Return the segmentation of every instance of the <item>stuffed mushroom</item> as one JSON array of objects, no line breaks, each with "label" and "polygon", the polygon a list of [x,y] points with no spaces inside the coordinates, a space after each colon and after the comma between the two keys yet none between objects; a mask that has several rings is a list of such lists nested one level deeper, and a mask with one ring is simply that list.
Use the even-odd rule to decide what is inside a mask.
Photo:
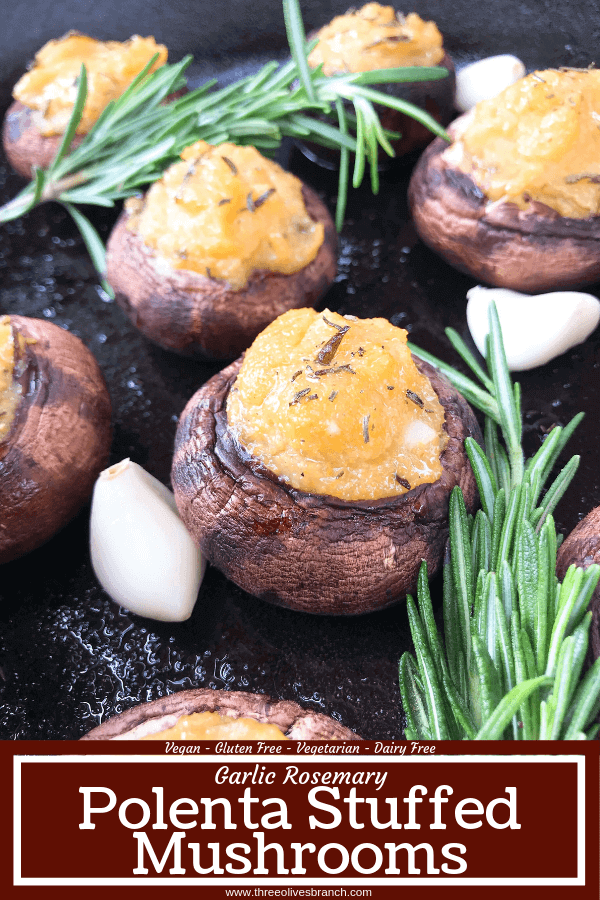
[{"label": "stuffed mushroom", "polygon": [[318,196],[298,179],[258,153],[255,148],[223,144],[214,147],[200,140],[182,152],[182,161],[171,166],[142,199],[129,200],[107,243],[107,277],[122,308],[144,335],[164,348],[207,359],[230,359],[238,356],[275,317],[292,308],[315,305],[332,283],[336,272],[337,239],[332,219]]},{"label": "stuffed mushroom", "polygon": [[600,278],[600,135],[598,105],[600,98],[600,71],[565,69],[535,72],[506,89],[495,98],[484,102],[451,125],[452,145],[438,139],[424,152],[413,174],[408,194],[416,228],[423,241],[455,267],[491,285],[529,292],[542,292],[594,283]]},{"label": "stuffed mushroom", "polygon": [[[444,48],[442,35],[434,22],[422,20],[415,12],[405,15],[378,3],[369,3],[359,9],[350,9],[308,37],[318,41],[308,58],[309,65],[314,68],[322,65],[324,74],[329,76],[404,67],[424,67],[439,66],[447,71],[445,78],[375,84],[375,88],[395,98],[413,103],[428,113],[441,125],[447,125],[452,118],[455,86],[455,75],[453,63]],[[427,127],[403,112],[378,104],[376,108],[383,128],[401,134],[390,142],[397,157],[426,146],[434,136]],[[309,157],[324,164],[337,164],[338,154],[312,144],[300,143]],[[382,160],[389,158],[383,153]]]},{"label": "stuffed mushroom", "polygon": [[334,720],[322,714],[303,709],[293,701],[273,700],[264,695],[241,692],[197,689],[178,692],[148,703],[142,704],[112,718],[83,736],[81,740],[255,740],[359,740],[358,735]]},{"label": "stuffed mushroom", "polygon": [[76,32],[71,32],[60,39],[48,42],[37,54],[28,72],[19,81],[12,92],[15,100],[8,110],[4,121],[3,141],[8,160],[17,172],[27,178],[31,178],[32,166],[48,167],[56,154],[70,118],[78,88],[78,81],[81,65],[85,64],[88,82],[87,98],[72,146],[77,146],[99,117],[109,102],[120,97],[143,68],[158,54],[152,71],[167,61],[167,49],[162,45],[157,45],[152,37],[144,38],[135,35],[123,43],[112,41],[102,42]]},{"label": "stuffed mushroom", "polygon": [[107,461],[111,439],[111,411],[109,395],[101,372],[93,356],[78,338],[47,321],[14,316],[0,317],[0,563],[11,561],[41,546],[77,514],[90,496],[96,477]]},{"label": "stuffed mushroom", "polygon": [[476,484],[463,444],[467,436],[479,437],[478,425],[467,403],[431,366],[412,357],[406,345],[406,332],[381,319],[368,320],[306,309],[287,312],[262,333],[245,355],[206,383],[187,404],[178,427],[172,473],[176,501],[183,520],[208,559],[244,590],[273,603],[306,612],[325,614],[357,614],[388,607],[414,589],[422,559],[432,575],[440,563],[448,533],[448,501],[453,486],[460,485],[470,512],[476,507]]}]

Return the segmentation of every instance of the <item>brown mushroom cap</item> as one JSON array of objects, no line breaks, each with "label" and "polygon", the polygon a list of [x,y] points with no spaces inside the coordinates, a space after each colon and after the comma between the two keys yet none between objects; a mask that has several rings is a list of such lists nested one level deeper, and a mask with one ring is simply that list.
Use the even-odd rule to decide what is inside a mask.
[{"label": "brown mushroom cap", "polygon": [[485,195],[469,176],[450,165],[442,155],[449,145],[439,137],[426,150],[415,167],[409,187],[409,203],[418,234],[425,243],[453,266],[491,285],[527,292],[541,292],[580,286],[600,280],[600,215],[582,219],[565,217],[540,202],[532,202],[526,212],[513,203],[489,203]]},{"label": "brown mushroom cap", "polygon": [[[454,64],[446,51],[438,66],[448,71],[448,76],[442,79],[402,83],[400,82],[372,86],[377,90],[399,99],[405,100],[428,112],[442,126],[448,125],[454,114],[454,103],[456,80]],[[389,130],[400,132],[401,138],[391,141],[397,158],[424,147],[433,140],[434,136],[430,129],[407,114],[380,105],[376,105],[382,127]]]},{"label": "brown mushroom cap", "polygon": [[127,228],[128,213],[124,212],[117,221],[107,244],[107,279],[115,291],[117,301],[137,328],[147,337],[163,348],[187,355],[210,359],[231,359],[244,351],[267,325],[281,314],[291,309],[315,305],[333,282],[337,268],[337,238],[334,225],[328,210],[313,190],[304,185],[302,190],[306,210],[313,220],[325,225],[324,240],[314,260],[296,274],[286,275],[256,270],[243,290],[233,291],[226,282],[183,269],[172,269],[164,264],[155,268],[155,252],[145,245],[141,237]]},{"label": "brown mushroom cap", "polygon": [[[600,507],[596,507],[579,523],[559,548],[556,571],[559,579],[563,580],[569,566],[573,564],[585,568],[595,563],[600,565]],[[592,596],[589,607],[592,612],[592,621],[590,635],[590,648],[592,659],[600,658],[600,583],[596,588]]]},{"label": "brown mushroom cap", "polygon": [[[439,79],[410,82],[392,82],[370,85],[373,89],[394,98],[412,103],[428,113],[442,126],[448,125],[455,114],[454,103],[456,84],[455,68],[451,58],[446,51],[438,66],[448,71],[447,77]],[[374,107],[384,129],[399,133],[400,137],[390,141],[395,153],[395,158],[400,158],[414,151],[426,147],[434,138],[433,132],[414,118],[398,110],[376,103]],[[299,146],[311,160],[330,168],[338,167],[340,155],[339,151],[325,148],[312,142],[298,140]],[[380,164],[389,163],[391,158],[380,147],[378,156]],[[343,101],[347,111],[353,113],[355,108],[351,102]],[[326,117],[322,117],[324,121],[331,121]]]},{"label": "brown mushroom cap", "polygon": [[430,576],[438,569],[448,535],[448,503],[453,486],[461,486],[469,512],[475,509],[477,498],[476,483],[463,445],[467,435],[480,439],[480,431],[472,411],[462,396],[433,367],[415,358],[418,367],[430,380],[444,408],[448,443],[441,457],[443,474],[435,483],[421,485],[397,497],[371,501],[345,501],[295,490],[276,479],[256,460],[241,453],[226,423],[226,398],[242,363],[239,359],[207,382],[190,400],[181,416],[176,438],[172,474],[172,482],[179,511],[186,526],[209,560],[242,589],[269,602],[302,611],[323,614],[361,614],[392,605],[414,590],[421,561],[426,560]]},{"label": "brown mushroom cap", "polygon": [[234,718],[247,717],[277,726],[288,738],[300,740],[360,740],[359,736],[330,717],[303,709],[293,701],[273,700],[267,696],[250,693],[203,689],[178,692],[148,703],[142,704],[112,718],[83,736],[80,740],[135,740],[173,727],[181,716],[196,712],[209,711]]},{"label": "brown mushroom cap", "polygon": [[26,369],[22,380],[23,396],[17,408],[13,425],[6,439],[0,445],[0,564],[24,555],[47,541],[76,515],[90,496],[95,479],[107,462],[111,439],[111,409],[109,396],[103,376],[92,354],[76,336],[47,321],[10,315],[12,327],[26,338]]},{"label": "brown mushroom cap", "polygon": [[[45,169],[52,163],[62,141],[63,134],[44,136],[40,131],[36,123],[36,112],[18,101],[14,101],[7,110],[3,123],[2,136],[3,144],[8,161],[19,174],[28,179],[32,178],[32,169],[34,165]],[[69,148],[69,153],[78,147],[86,136],[85,134],[75,134]],[[187,93],[187,88],[183,88],[165,97],[163,103],[167,103]]]},{"label": "brown mushroom cap", "polygon": [[[3,144],[8,160],[12,166],[19,174],[28,179],[32,178],[32,167],[36,165],[42,168],[47,168],[53,160],[63,139],[63,135],[43,136],[35,123],[35,112],[18,101],[14,101],[8,109],[4,119],[2,136]],[[85,135],[76,135],[71,144],[71,150],[78,146],[82,141]]]}]

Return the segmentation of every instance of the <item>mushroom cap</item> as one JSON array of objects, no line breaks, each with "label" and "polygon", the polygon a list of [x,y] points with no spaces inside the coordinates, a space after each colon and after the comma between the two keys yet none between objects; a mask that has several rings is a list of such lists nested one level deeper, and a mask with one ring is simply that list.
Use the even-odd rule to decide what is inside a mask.
[{"label": "mushroom cap", "polygon": [[[3,145],[9,162],[15,170],[26,179],[31,179],[33,166],[47,168],[52,163],[62,141],[64,134],[44,136],[40,131],[36,123],[36,112],[18,101],[14,101],[7,110],[3,123],[2,136]],[[76,134],[70,144],[69,153],[79,146],[85,137],[85,134]],[[187,93],[187,88],[183,88],[167,96],[162,103],[167,103]]]},{"label": "mushroom cap", "polygon": [[[448,74],[446,78],[409,82],[389,82],[371,85],[372,88],[391,97],[411,103],[430,114],[441,125],[446,127],[455,114],[454,101],[456,82],[455,68],[451,58],[446,51],[438,66],[447,69]],[[433,139],[434,135],[431,130],[411,116],[398,110],[376,103],[374,107],[383,128],[400,134],[399,138],[390,140],[396,159],[403,157],[412,152],[426,147]],[[339,163],[339,150],[329,149],[312,142],[299,139],[297,143],[308,158],[328,168],[336,168]],[[378,156],[380,166],[388,163],[392,160],[383,149],[379,147]],[[344,100],[344,106],[349,113],[354,113],[354,105],[349,101]],[[329,122],[328,117],[318,117],[325,121]]]},{"label": "mushroom cap", "polygon": [[[448,71],[447,77],[439,79],[410,82],[394,82],[373,85],[374,89],[395,98],[407,101],[414,104],[428,113],[442,126],[448,125],[454,114],[454,100],[456,81],[455,68],[451,58],[446,51],[438,66]],[[425,147],[432,141],[434,136],[430,129],[412,117],[395,109],[376,104],[376,108],[383,128],[400,133],[401,137],[390,141],[397,157],[401,157],[413,151]]]},{"label": "mushroom cap", "polygon": [[304,709],[294,702],[283,700],[274,700],[263,694],[205,689],[197,689],[178,692],[156,700],[136,706],[122,714],[113,717],[83,736],[80,740],[135,740],[173,727],[181,716],[196,712],[209,711],[234,718],[247,717],[255,719],[259,722],[276,725],[289,739],[306,740],[360,740],[359,736],[330,717]]},{"label": "mushroom cap", "polygon": [[23,391],[10,432],[0,447],[0,564],[18,558],[43,544],[70,521],[81,509],[91,494],[96,477],[107,463],[112,435],[110,399],[102,373],[92,354],[76,336],[47,321],[10,315],[10,321],[14,328],[26,338],[25,358],[26,370],[21,380]]},{"label": "mushroom cap", "polygon": [[324,240],[314,260],[295,274],[287,275],[255,270],[245,288],[235,291],[225,282],[189,270],[169,268],[164,261],[155,266],[156,253],[145,245],[140,235],[127,228],[128,212],[121,213],[107,243],[107,279],[115,291],[116,300],[137,328],[148,338],[163,348],[206,359],[230,359],[239,355],[270,322],[289,309],[315,305],[333,282],[337,269],[337,238],[333,221],[325,205],[313,190],[303,184],[302,192],[306,209],[313,220],[325,225]]},{"label": "mushroom cap", "polygon": [[[25,178],[31,179],[33,166],[47,168],[53,160],[63,139],[63,134],[45,136],[38,130],[34,111],[24,105],[19,101],[14,101],[8,109],[4,118],[2,138],[7,158],[14,169]],[[85,135],[76,135],[71,144],[71,151],[82,142]]]},{"label": "mushroom cap", "polygon": [[600,215],[582,219],[565,217],[538,201],[530,203],[527,210],[522,210],[515,203],[503,202],[489,203],[485,195],[469,176],[451,165],[443,156],[448,144],[438,137],[422,155],[415,168],[409,186],[409,203],[418,234],[427,245],[457,269],[491,285],[527,292],[541,292],[580,286],[596,282],[600,277]]},{"label": "mushroom cap", "polygon": [[344,501],[325,495],[310,494],[290,488],[265,469],[260,462],[241,451],[227,425],[226,398],[241,366],[241,358],[208,381],[189,401],[179,420],[171,478],[176,501],[184,523],[210,562],[245,591],[269,602],[304,612],[354,615],[384,608],[395,603],[415,589],[421,561],[426,560],[430,576],[439,568],[447,538],[449,496],[454,486],[461,486],[468,511],[474,511],[477,501],[477,487],[463,443],[467,435],[481,440],[478,424],[467,402],[433,367],[415,357],[416,365],[430,380],[444,408],[448,442],[441,456],[443,471],[437,482],[416,487],[403,495],[371,501]]},{"label": "mushroom cap", "polygon": [[[569,566],[573,564],[585,568],[595,563],[600,565],[600,506],[595,508],[583,519],[579,523],[561,545],[558,552],[556,569],[558,578],[563,580]],[[588,655],[592,661],[600,657],[600,584],[598,584],[590,601],[589,608],[592,613],[592,619],[590,635],[590,651]]]}]

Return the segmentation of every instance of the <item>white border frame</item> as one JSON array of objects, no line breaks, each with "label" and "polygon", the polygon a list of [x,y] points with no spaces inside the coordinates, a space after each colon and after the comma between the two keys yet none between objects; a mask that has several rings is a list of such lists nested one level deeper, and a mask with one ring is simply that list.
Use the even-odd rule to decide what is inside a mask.
[{"label": "white border frame", "polygon": [[[446,885],[467,886],[585,886],[585,755],[497,755],[465,757],[461,756],[430,756],[416,755],[385,758],[385,762],[407,764],[411,762],[481,764],[492,762],[521,762],[537,764],[552,762],[577,764],[577,876],[573,878],[478,878],[444,876],[438,877],[377,877],[369,878],[324,876],[318,879],[305,877],[262,877],[245,875],[234,877],[148,877],[144,876],[116,878],[26,878],[21,875],[21,792],[22,768],[23,764],[89,762],[142,764],[146,763],[191,764],[226,758],[229,763],[265,763],[265,755],[227,754],[217,757],[204,754],[175,756],[71,755],[61,756],[15,756],[13,760],[13,831],[14,837],[13,886],[97,886],[164,885],[242,887],[329,887],[424,886]],[[290,755],[267,757],[270,763],[331,763],[332,758],[330,754]],[[382,761],[382,755],[362,755],[357,757],[341,754],[337,757],[346,764],[364,766]]]}]

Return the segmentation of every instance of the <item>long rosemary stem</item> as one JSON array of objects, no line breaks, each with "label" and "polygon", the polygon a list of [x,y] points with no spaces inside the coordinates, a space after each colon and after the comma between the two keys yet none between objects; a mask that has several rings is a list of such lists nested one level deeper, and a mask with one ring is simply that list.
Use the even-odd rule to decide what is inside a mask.
[{"label": "long rosemary stem", "polygon": [[[470,438],[465,445],[478,485],[482,507],[473,518],[467,516],[459,487],[455,488],[450,501],[450,555],[445,567],[443,589],[445,640],[438,633],[431,607],[424,566],[418,583],[418,606],[409,598],[409,620],[417,655],[404,654],[399,666],[400,687],[407,720],[406,737],[426,739],[565,739],[594,737],[597,729],[592,723],[600,707],[600,660],[595,663],[583,680],[580,676],[587,649],[591,614],[585,610],[600,577],[600,566],[591,566],[584,571],[571,566],[561,586],[555,577],[557,537],[551,513],[577,470],[578,458],[570,460],[543,495],[544,487],[560,453],[582,416],[578,416],[565,428],[556,427],[532,459],[525,463],[521,440],[520,390],[511,383],[495,306],[490,307],[490,339],[487,350],[489,373],[484,372],[456,333],[449,333],[452,344],[486,387],[482,389],[447,365],[440,364],[445,374],[474,405],[486,413],[485,452]],[[500,425],[504,446],[497,435]]]}]

